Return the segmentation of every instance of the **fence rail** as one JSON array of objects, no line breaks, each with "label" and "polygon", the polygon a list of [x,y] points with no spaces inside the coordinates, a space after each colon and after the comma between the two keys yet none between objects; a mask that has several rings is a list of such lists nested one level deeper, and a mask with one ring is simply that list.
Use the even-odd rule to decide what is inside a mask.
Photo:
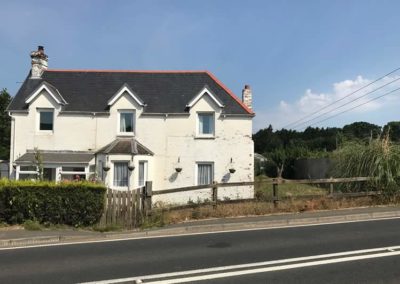
[{"label": "fence rail", "polygon": [[[100,222],[102,226],[113,225],[118,225],[127,228],[133,228],[138,226],[142,217],[148,215],[152,209],[152,197],[157,195],[170,194],[199,190],[210,189],[211,203],[216,207],[218,203],[218,188],[247,186],[251,186],[260,184],[268,184],[272,185],[272,202],[276,208],[280,200],[279,195],[279,186],[286,184],[329,184],[329,196],[334,197],[334,184],[342,183],[365,182],[372,178],[367,177],[355,177],[351,178],[338,178],[316,179],[289,180],[280,178],[276,178],[260,182],[246,182],[214,183],[206,185],[201,185],[161,190],[152,190],[152,181],[146,182],[145,186],[128,191],[114,191],[110,189],[107,192],[105,204],[105,210]],[[346,193],[341,193],[340,196],[346,197],[353,197],[379,195],[382,192],[373,192],[368,192]],[[298,196],[305,198],[310,198],[315,195],[309,195],[307,196]],[[337,193],[335,196],[339,196]]]}]

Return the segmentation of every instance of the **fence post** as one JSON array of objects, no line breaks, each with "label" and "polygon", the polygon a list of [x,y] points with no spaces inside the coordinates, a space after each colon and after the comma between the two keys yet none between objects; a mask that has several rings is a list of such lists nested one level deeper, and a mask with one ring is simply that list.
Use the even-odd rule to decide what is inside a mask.
[{"label": "fence post", "polygon": [[214,181],[213,183],[212,192],[212,198],[213,206],[216,207],[217,207],[218,195],[218,189],[217,182]]},{"label": "fence post", "polygon": [[134,215],[135,222],[134,226],[137,227],[138,227],[139,223],[140,223],[141,217],[140,217],[142,213],[141,202],[141,189],[139,188],[138,187],[135,191],[135,217]]},{"label": "fence post", "polygon": [[[330,196],[333,196],[334,190],[334,185],[332,181],[330,184]],[[330,177],[331,180],[333,180],[333,177]]]},{"label": "fence post", "polygon": [[278,196],[279,193],[278,188],[278,183],[279,183],[278,179],[274,179],[273,184],[273,200],[274,208],[277,208],[278,206],[279,199]]},{"label": "fence post", "polygon": [[145,186],[145,205],[144,203],[145,208],[146,216],[149,210],[150,211],[152,208],[152,181],[146,181]]}]

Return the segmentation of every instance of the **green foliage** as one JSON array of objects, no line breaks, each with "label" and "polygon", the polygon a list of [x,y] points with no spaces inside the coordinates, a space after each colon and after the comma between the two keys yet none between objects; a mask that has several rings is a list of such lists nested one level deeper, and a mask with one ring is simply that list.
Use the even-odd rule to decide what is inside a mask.
[{"label": "green foliage", "polygon": [[[296,146],[289,146],[285,148],[278,148],[273,151],[265,154],[270,162],[270,165],[266,164],[266,172],[268,176],[273,177],[279,177],[290,178],[294,176],[294,161],[299,158],[309,157],[309,152],[306,147]],[[272,170],[271,164],[275,165],[275,171]]]},{"label": "green foliage", "polygon": [[5,222],[9,224],[19,224],[23,223],[27,220],[33,220],[43,224],[63,224],[77,227],[96,224],[100,217],[103,211],[104,199],[106,188],[101,185],[85,182],[69,182],[56,184],[51,182],[19,181],[13,181],[2,179],[0,182],[0,222]]},{"label": "green foliage", "polygon": [[40,231],[42,230],[42,226],[39,222],[30,220],[26,220],[23,224],[25,230],[34,231]]},{"label": "green foliage", "polygon": [[160,210],[153,210],[150,215],[146,216],[144,216],[140,225],[141,230],[142,229],[146,229],[156,227],[162,227],[166,224],[165,219],[164,213],[162,209],[158,209]]},{"label": "green foliage", "polygon": [[357,139],[367,141],[371,139],[379,137],[381,133],[381,127],[377,125],[365,122],[354,122],[354,123],[347,125],[346,124],[343,128],[343,133],[345,137],[349,140],[355,140]]},{"label": "green foliage", "polygon": [[396,142],[400,142],[400,121],[391,121],[393,122],[388,122],[383,128],[382,134],[386,136],[389,135],[391,141]]},{"label": "green foliage", "polygon": [[334,169],[336,177],[372,177],[373,179],[371,185],[379,190],[388,191],[398,190],[400,183],[400,145],[394,144],[390,141],[388,136],[371,140],[367,145],[354,142],[345,143],[341,148],[334,152],[333,156],[335,164]]},{"label": "green foliage", "polygon": [[6,111],[7,108],[11,101],[11,97],[8,93],[6,89],[2,89],[0,92],[0,160],[5,160],[9,159],[10,143],[11,121],[11,119]]}]

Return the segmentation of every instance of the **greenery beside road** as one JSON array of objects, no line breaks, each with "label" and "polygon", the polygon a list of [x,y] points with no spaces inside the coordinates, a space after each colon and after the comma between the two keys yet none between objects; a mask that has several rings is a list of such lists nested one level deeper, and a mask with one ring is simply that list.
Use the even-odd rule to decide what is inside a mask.
[{"label": "greenery beside road", "polygon": [[103,212],[104,200],[106,189],[103,185],[85,182],[65,182],[61,183],[30,181],[14,181],[3,179],[0,182],[0,223],[17,224],[22,224],[28,221],[34,221],[43,224],[62,224],[76,227],[83,226],[90,226],[96,224],[99,220]]},{"label": "greenery beside road", "polygon": [[374,140],[382,140],[385,136],[391,145],[398,145],[400,142],[400,121],[392,121],[381,127],[377,125],[365,122],[356,122],[346,125],[342,128],[320,128],[308,127],[303,131],[289,130],[287,129],[275,130],[270,126],[257,132],[253,136],[255,152],[264,155],[269,160],[262,165],[262,170],[257,166],[255,170],[256,175],[266,175],[272,177],[280,176],[289,179],[293,179],[295,175],[294,163],[297,159],[304,158],[335,158],[335,152],[348,147],[349,144],[356,144],[362,147],[367,146]]}]

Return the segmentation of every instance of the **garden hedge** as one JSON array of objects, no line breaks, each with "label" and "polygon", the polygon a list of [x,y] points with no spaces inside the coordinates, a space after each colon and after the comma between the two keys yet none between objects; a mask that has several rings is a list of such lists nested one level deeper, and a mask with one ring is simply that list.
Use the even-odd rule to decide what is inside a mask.
[{"label": "garden hedge", "polygon": [[0,180],[0,222],[4,222],[10,224],[20,224],[27,220],[34,220],[46,224],[64,224],[74,226],[88,226],[97,223],[101,216],[103,211],[106,189],[103,185],[85,182],[69,182],[61,183],[26,181],[22,181]]}]

